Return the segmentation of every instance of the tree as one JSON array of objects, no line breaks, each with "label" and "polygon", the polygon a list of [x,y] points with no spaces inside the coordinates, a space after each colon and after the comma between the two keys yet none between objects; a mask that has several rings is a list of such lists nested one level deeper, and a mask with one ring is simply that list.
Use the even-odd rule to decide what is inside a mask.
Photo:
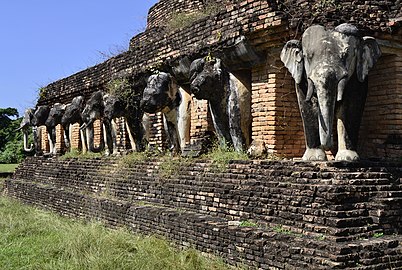
[{"label": "tree", "polygon": [[[22,118],[18,118],[18,113],[17,109],[13,108],[0,108],[0,163],[17,163],[21,161],[25,156],[23,149],[22,134],[17,131],[21,122]],[[16,117],[16,119],[12,118]]]},{"label": "tree", "polygon": [[13,126],[13,120],[9,117],[18,117],[18,111],[14,108],[0,108],[0,151],[3,150],[6,144],[10,139],[10,136],[12,136],[12,134],[10,131],[11,126]]}]

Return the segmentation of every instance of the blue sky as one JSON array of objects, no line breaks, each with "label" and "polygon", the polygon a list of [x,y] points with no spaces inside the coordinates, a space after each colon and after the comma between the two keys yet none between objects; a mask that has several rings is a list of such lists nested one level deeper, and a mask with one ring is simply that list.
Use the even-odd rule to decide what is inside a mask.
[{"label": "blue sky", "polygon": [[0,108],[11,107],[17,108],[21,116],[25,109],[35,105],[39,88],[59,79],[66,77],[105,60],[103,53],[108,54],[128,48],[130,38],[144,30],[146,25],[146,18],[149,8],[155,4],[158,0],[63,0],[59,1],[51,0],[2,0],[0,4]]}]

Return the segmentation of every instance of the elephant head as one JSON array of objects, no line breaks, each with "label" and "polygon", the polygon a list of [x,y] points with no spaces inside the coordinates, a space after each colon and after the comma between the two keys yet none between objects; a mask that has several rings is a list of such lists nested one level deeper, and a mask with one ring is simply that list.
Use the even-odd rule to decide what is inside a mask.
[{"label": "elephant head", "polygon": [[33,133],[34,141],[35,155],[39,155],[42,154],[41,145],[41,138],[39,133],[38,132],[38,127],[45,125],[45,123],[48,117],[50,111],[50,107],[47,105],[41,105],[36,108],[32,116],[31,122]]},{"label": "elephant head", "polygon": [[94,121],[103,117],[104,106],[103,99],[103,95],[104,95],[102,91],[95,91],[90,97],[86,103],[86,104],[82,112],[81,116],[84,123],[81,127],[81,130],[85,128],[89,125],[93,124]]},{"label": "elephant head", "polygon": [[197,99],[203,99],[208,100],[214,127],[219,140],[224,143],[232,144],[236,151],[244,151],[249,145],[251,121],[251,94],[249,90],[251,87],[251,80],[249,85],[243,82],[239,78],[224,65],[221,59],[208,56],[207,57],[194,60],[190,67],[190,90]]},{"label": "elephant head", "polygon": [[[85,106],[84,96],[76,96],[78,97],[74,97],[70,104],[67,105],[64,113],[61,120],[61,124],[63,128],[64,132],[65,145],[67,149],[70,149],[70,142],[71,138],[70,131],[70,125],[75,123],[79,123],[81,125],[83,121],[82,120],[81,113],[83,110]],[[84,147],[85,142],[86,141],[82,140],[83,146]]]},{"label": "elephant head", "polygon": [[114,95],[109,94],[105,94],[103,97],[104,110],[103,113],[103,120],[104,132],[105,142],[107,147],[106,151],[106,155],[113,154],[117,154],[117,143],[116,139],[117,133],[117,128],[115,125],[114,119],[125,115],[125,105],[123,101],[118,97]]},{"label": "elephant head", "polygon": [[[191,97],[182,88],[178,86],[175,79],[170,74],[162,72],[150,76],[147,81],[147,85],[143,93],[143,97],[141,101],[141,107],[145,112],[150,113],[163,112],[163,117],[164,127],[166,132],[169,144],[169,149],[177,153],[181,150],[189,140],[190,124],[190,109]],[[146,129],[144,133],[148,133]]]},{"label": "elephant head", "polygon": [[[331,148],[333,144],[332,133],[336,104],[341,104],[346,96],[351,92],[355,91],[356,85],[360,85],[367,84],[367,76],[369,71],[377,61],[381,54],[379,47],[374,38],[368,37],[360,37],[356,27],[349,24],[342,24],[331,31],[326,30],[323,26],[315,25],[308,28],[302,36],[302,41],[292,40],[287,42],[282,51],[280,56],[282,61],[289,71],[294,79],[297,86],[303,89],[305,101],[298,102],[310,102],[312,98],[316,100],[318,120],[311,121],[318,121],[319,130],[319,139],[321,144],[321,148],[326,149]],[[366,99],[364,92],[359,99]]]},{"label": "elephant head", "polygon": [[190,89],[191,93],[198,99],[204,99],[213,101],[217,101],[221,100],[224,95],[224,83],[222,67],[221,60],[217,58],[210,59],[209,61],[204,58],[200,58],[193,61],[190,67],[190,83],[191,81]]},{"label": "elephant head", "polygon": [[94,127],[93,125],[95,120],[99,119],[100,121],[103,117],[104,109],[103,95],[104,95],[102,91],[95,91],[90,97],[87,102],[81,114],[83,122],[82,127],[81,125],[80,130],[85,131],[86,135],[86,140],[88,144],[88,150],[91,152],[101,152],[104,147],[104,142],[101,138],[99,147],[94,147]]},{"label": "elephant head", "polygon": [[148,113],[152,113],[169,111],[178,106],[178,102],[180,102],[180,96],[178,92],[178,88],[176,83],[171,75],[167,73],[163,72],[159,72],[150,76],[147,81],[147,85],[144,90],[142,99],[140,105],[143,110]]},{"label": "elephant head", "polygon": [[48,117],[45,122],[50,139],[49,141],[50,145],[50,153],[54,155],[56,154],[56,144],[55,146],[56,140],[56,125],[61,124],[61,120],[63,115],[65,111],[66,105],[59,103],[55,103],[50,110],[49,113]]}]

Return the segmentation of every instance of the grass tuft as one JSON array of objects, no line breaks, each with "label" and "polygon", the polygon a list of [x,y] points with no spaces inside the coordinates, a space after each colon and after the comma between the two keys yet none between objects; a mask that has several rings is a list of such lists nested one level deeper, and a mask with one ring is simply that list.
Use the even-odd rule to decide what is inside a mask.
[{"label": "grass tuft", "polygon": [[98,158],[102,157],[103,153],[97,153],[89,152],[83,153],[80,151],[76,149],[72,149],[64,154],[58,158],[62,160],[75,159],[91,159]]},{"label": "grass tuft", "polygon": [[213,169],[217,172],[225,172],[231,160],[248,160],[249,158],[245,152],[243,152],[235,151],[233,147],[228,146],[225,142],[215,142],[213,145],[212,150],[203,156],[205,158],[212,161],[213,167]]},{"label": "grass tuft", "polygon": [[174,31],[178,29],[187,27],[199,20],[216,14],[224,8],[224,6],[220,3],[216,2],[212,2],[208,4],[207,4],[205,8],[191,13],[185,12],[177,12],[173,13],[170,20],[168,21],[167,26],[168,31]]},{"label": "grass tuft", "polygon": [[114,230],[106,228],[101,224],[96,222],[86,223],[71,220],[34,208],[22,205],[17,202],[0,196],[0,269],[16,270],[23,269],[29,270],[38,269],[48,270],[67,269],[71,270],[86,269],[141,269],[145,270],[158,269],[217,269],[230,269],[218,258],[206,258],[193,249],[177,250],[174,246],[163,239],[152,236],[144,236],[131,234],[127,229]]}]

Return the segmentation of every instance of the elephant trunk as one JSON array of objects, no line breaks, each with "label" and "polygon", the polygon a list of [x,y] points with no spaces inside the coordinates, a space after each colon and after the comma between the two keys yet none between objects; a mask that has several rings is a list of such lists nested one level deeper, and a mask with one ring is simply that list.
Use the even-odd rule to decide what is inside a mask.
[{"label": "elephant trunk", "polygon": [[326,73],[319,76],[315,83],[319,107],[319,134],[321,145],[324,150],[329,150],[333,145],[333,124],[335,112],[335,106],[338,95],[338,81],[336,78],[335,73],[325,71]]}]

